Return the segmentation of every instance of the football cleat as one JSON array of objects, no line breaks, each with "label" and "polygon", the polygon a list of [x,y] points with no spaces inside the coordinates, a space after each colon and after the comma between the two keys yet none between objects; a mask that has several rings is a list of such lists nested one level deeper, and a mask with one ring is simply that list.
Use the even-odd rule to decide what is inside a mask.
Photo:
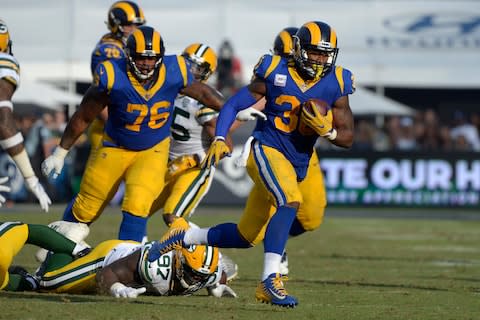
[{"label": "football cleat", "polygon": [[188,228],[182,227],[177,227],[175,224],[176,221],[185,219],[179,218],[172,224],[172,226],[162,238],[154,243],[148,254],[148,261],[152,262],[158,259],[162,255],[173,250],[179,250],[183,249],[184,245],[183,239]]},{"label": "football cleat", "polygon": [[38,289],[39,285],[39,280],[34,276],[29,273],[28,273],[26,269],[20,266],[10,266],[7,271],[11,274],[16,274],[21,276],[27,282],[29,286],[31,291],[34,291]]},{"label": "football cleat", "polygon": [[220,262],[222,265],[223,270],[225,273],[227,278],[227,282],[229,282],[236,278],[238,274],[238,265],[229,257],[224,254],[221,254]]},{"label": "football cleat", "polygon": [[286,252],[285,250],[281,258],[280,265],[280,274],[284,275],[288,275],[289,271],[288,266],[288,257]]},{"label": "football cleat", "polygon": [[264,303],[268,303],[284,307],[289,307],[294,308],[298,303],[297,299],[290,295],[288,295],[282,280],[284,278],[278,273],[272,273],[264,280],[257,287],[255,296],[256,300]]}]

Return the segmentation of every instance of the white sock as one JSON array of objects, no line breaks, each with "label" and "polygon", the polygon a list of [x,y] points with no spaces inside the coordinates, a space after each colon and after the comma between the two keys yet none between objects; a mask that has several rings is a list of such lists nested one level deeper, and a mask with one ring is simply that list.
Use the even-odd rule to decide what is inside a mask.
[{"label": "white sock", "polygon": [[72,252],[72,255],[76,255],[83,250],[89,247],[90,246],[84,245],[86,244],[77,243]]},{"label": "white sock", "polygon": [[262,280],[263,281],[268,278],[269,275],[273,273],[279,273],[280,271],[280,263],[282,255],[275,253],[270,252],[266,252],[265,254],[264,252],[264,267],[262,277],[261,281]]},{"label": "white sock", "polygon": [[195,244],[208,244],[207,238],[208,232],[210,228],[191,228],[186,231],[186,232],[183,240],[185,244],[185,245],[189,246]]},{"label": "white sock", "polygon": [[188,221],[188,225],[189,224],[191,228],[200,228],[198,225],[190,221]]}]

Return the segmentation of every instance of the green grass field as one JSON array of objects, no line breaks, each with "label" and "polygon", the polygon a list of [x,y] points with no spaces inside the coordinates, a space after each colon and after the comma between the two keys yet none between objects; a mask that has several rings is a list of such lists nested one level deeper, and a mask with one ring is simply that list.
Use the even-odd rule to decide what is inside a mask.
[{"label": "green grass field", "polygon": [[[90,296],[0,292],[0,319],[110,319],[114,320],[131,319],[298,319],[480,319],[480,221],[427,220],[417,219],[341,218],[327,213],[324,223],[318,230],[290,240],[287,246],[290,264],[290,279],[287,284],[288,291],[299,299],[299,306],[295,309],[286,309],[258,303],[254,300],[254,293],[262,268],[263,253],[261,246],[249,249],[233,249],[223,250],[239,264],[239,277],[230,284],[239,295],[238,299],[218,299],[206,296],[205,290],[190,297],[141,297],[136,300],[119,300],[106,296]],[[103,240],[116,237],[121,215],[110,209],[92,226],[88,242],[93,245]],[[63,208],[58,207],[48,214],[41,214],[37,207],[27,206],[14,212],[0,214],[0,221],[12,221],[19,220],[32,223],[47,223],[58,219]],[[202,226],[228,221],[237,221],[241,209],[217,209],[200,209],[191,219]],[[33,256],[36,249],[27,245],[14,262],[33,270],[36,265]],[[149,225],[149,239],[158,238],[166,229],[158,214],[153,217]]]}]

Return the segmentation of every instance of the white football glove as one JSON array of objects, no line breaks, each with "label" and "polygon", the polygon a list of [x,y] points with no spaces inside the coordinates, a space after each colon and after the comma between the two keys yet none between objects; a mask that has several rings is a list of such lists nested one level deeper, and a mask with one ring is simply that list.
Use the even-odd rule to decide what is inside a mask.
[{"label": "white football glove", "polygon": [[42,173],[47,177],[49,176],[52,171],[53,171],[52,178],[55,179],[60,175],[63,167],[65,158],[68,152],[69,151],[65,149],[59,146],[58,146],[52,154],[43,161],[41,165]]},{"label": "white football glove", "polygon": [[46,212],[48,212],[49,206],[52,203],[51,200],[36,176],[35,176],[30,177],[25,179],[26,185],[29,191],[30,191],[35,195],[39,202],[42,209]]},{"label": "white football glove", "polygon": [[[11,190],[12,189],[8,186],[4,185],[9,179],[9,177],[4,177],[0,178],[0,192],[10,192]],[[0,207],[5,203],[6,199],[3,195],[0,194]]]},{"label": "white football glove", "polygon": [[117,298],[136,298],[140,295],[146,292],[146,288],[144,287],[138,288],[134,288],[126,286],[120,282],[116,282],[110,287],[110,291],[111,295]]},{"label": "white football glove", "polygon": [[224,297],[228,297],[237,298],[237,295],[234,290],[229,287],[228,285],[218,283],[213,286],[207,287],[208,294],[215,297],[219,298]]},{"label": "white football glove", "polygon": [[236,119],[242,121],[250,121],[257,120],[259,117],[263,120],[267,120],[267,119],[266,115],[262,112],[252,107],[249,107],[245,109],[238,112],[236,116]]}]

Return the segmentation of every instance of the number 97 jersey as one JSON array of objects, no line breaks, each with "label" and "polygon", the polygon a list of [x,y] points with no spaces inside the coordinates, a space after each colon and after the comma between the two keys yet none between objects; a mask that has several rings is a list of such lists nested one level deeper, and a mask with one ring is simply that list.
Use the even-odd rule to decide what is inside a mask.
[{"label": "number 97 jersey", "polygon": [[156,261],[148,262],[148,254],[154,242],[149,242],[142,247],[140,257],[137,268],[139,274],[142,281],[147,286],[147,291],[153,294],[164,295],[169,295],[173,272],[173,258],[174,250],[160,256]]},{"label": "number 97 jersey", "polygon": [[266,104],[264,112],[267,116],[267,120],[258,124],[253,133],[254,137],[263,144],[274,148],[283,153],[296,169],[300,179],[304,176],[318,135],[303,135],[299,126],[300,106],[306,101],[313,98],[320,99],[333,107],[336,100],[354,92],[353,77],[350,71],[341,67],[337,66],[330,72],[318,80],[306,81],[298,74],[295,67],[288,59],[278,56],[264,55],[255,67],[254,72],[255,77],[264,80],[266,87]]}]

